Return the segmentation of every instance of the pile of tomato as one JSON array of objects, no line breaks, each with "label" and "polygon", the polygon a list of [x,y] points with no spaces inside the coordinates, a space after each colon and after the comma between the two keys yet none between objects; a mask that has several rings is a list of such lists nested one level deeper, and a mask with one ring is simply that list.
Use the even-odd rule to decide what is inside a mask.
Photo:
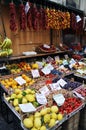
[{"label": "pile of tomato", "polygon": [[81,107],[82,101],[79,99],[74,97],[70,97],[66,99],[64,103],[60,108],[60,112],[63,114],[68,114],[72,112],[78,108],[80,105]]}]

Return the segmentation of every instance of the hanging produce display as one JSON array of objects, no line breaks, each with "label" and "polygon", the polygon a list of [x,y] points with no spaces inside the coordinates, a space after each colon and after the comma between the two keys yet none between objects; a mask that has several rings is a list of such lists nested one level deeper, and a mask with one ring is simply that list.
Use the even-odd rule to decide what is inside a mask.
[{"label": "hanging produce display", "polygon": [[58,11],[54,9],[50,9],[48,8],[46,9],[47,21],[47,25],[49,28],[61,30],[62,29],[70,28],[70,13],[68,12],[63,12],[59,10]]},{"label": "hanging produce display", "polygon": [[[19,16],[20,30],[21,30],[25,31],[28,26],[29,31],[30,30],[32,29],[36,31],[41,29],[45,30],[43,29],[52,29],[63,30],[69,28],[71,28],[78,33],[82,33],[83,29],[83,18],[79,17],[82,19],[78,21],[77,20],[77,15],[75,13],[71,13],[67,11],[62,11],[58,9],[58,10],[54,8],[53,9],[48,7],[47,8],[40,6],[40,7],[35,4],[29,3],[28,1],[29,7],[28,11],[29,12],[25,13],[25,7],[23,3],[22,2],[19,6],[19,10],[18,14],[19,12],[18,18]],[[15,6],[13,2],[12,2],[9,4],[10,8],[10,27],[11,31],[15,31],[17,30],[16,15],[16,11]]]},{"label": "hanging produce display", "polygon": [[19,18],[20,26],[20,30],[21,30],[25,31],[26,29],[26,19],[25,8],[22,2],[19,6]]},{"label": "hanging produce display", "polygon": [[16,16],[16,10],[15,5],[12,1],[10,4],[9,2],[9,6],[10,16],[10,27],[11,31],[15,32],[17,29],[17,23],[16,21],[17,17],[16,19],[17,14]]}]

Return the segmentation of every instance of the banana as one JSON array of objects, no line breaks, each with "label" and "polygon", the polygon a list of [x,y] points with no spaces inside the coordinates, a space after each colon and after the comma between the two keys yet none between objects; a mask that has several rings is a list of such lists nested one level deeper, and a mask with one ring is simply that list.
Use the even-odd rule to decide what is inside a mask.
[{"label": "banana", "polygon": [[7,38],[5,38],[1,46],[2,49],[9,49],[11,47],[12,43],[11,39]]}]

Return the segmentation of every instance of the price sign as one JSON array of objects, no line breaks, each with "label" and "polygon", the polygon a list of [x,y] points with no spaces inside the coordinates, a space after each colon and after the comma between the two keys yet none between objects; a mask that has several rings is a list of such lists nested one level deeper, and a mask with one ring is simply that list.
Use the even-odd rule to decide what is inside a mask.
[{"label": "price sign", "polygon": [[31,70],[31,71],[33,78],[35,78],[40,77],[39,70],[37,69],[33,70]]},{"label": "price sign", "polygon": [[59,84],[58,83],[54,83],[49,85],[52,91],[56,90],[60,90],[61,88]]},{"label": "price sign", "polygon": [[69,63],[71,64],[75,64],[77,62],[72,58]]},{"label": "price sign", "polygon": [[50,74],[51,71],[49,71],[51,70],[46,68],[48,67],[45,67],[41,70],[45,75]]},{"label": "price sign", "polygon": [[41,70],[42,66],[43,68],[43,63],[38,61],[36,62]]},{"label": "price sign", "polygon": [[68,61],[67,60],[63,60],[63,65],[68,65]]},{"label": "price sign", "polygon": [[66,86],[67,82],[62,79],[58,80],[57,83],[63,87],[64,87],[65,84]]},{"label": "price sign", "polygon": [[68,55],[64,55],[65,59],[67,60],[69,58]]},{"label": "price sign", "polygon": [[46,104],[47,104],[47,100],[45,96],[45,95],[37,93],[36,94],[36,98],[38,103],[43,105]]},{"label": "price sign", "polygon": [[41,93],[42,94],[46,96],[49,95],[50,91],[47,86],[45,86],[39,89],[39,90]]},{"label": "price sign", "polygon": [[25,113],[30,112],[28,113],[36,111],[36,109],[33,105],[32,103],[27,103],[25,104],[19,104],[19,106],[22,111],[23,112]]},{"label": "price sign", "polygon": [[19,85],[22,85],[26,83],[26,81],[20,76],[14,79]]},{"label": "price sign", "polygon": [[25,12],[27,15],[29,8],[30,10],[30,7],[29,2],[26,2],[25,8]]},{"label": "price sign", "polygon": [[65,100],[64,96],[62,95],[64,94],[56,94],[58,95],[54,95],[53,98],[57,104],[59,106],[63,105],[63,104]]},{"label": "price sign", "polygon": [[55,56],[55,61],[59,61],[60,59],[60,57],[59,56]]}]

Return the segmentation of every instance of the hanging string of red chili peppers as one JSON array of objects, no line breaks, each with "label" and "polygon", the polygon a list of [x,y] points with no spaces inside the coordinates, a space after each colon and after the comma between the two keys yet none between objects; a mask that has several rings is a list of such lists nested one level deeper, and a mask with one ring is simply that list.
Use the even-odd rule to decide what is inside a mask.
[{"label": "hanging string of red chili peppers", "polygon": [[[19,10],[18,14],[19,18],[19,25],[20,30],[21,30],[25,31],[26,29],[27,28],[31,30],[31,29],[36,31],[41,29],[45,30],[43,29],[53,29],[62,30],[67,28],[71,28],[76,31],[81,30],[83,30],[82,23],[83,25],[83,21],[81,18],[81,21],[77,23],[76,22],[76,15],[72,13],[71,14],[67,11],[62,12],[62,11],[54,9],[48,8],[46,8],[46,9],[41,6],[40,8],[34,4],[29,3],[29,9],[26,15],[25,10],[25,6],[22,2],[19,6]],[[17,30],[16,19],[16,11],[15,6],[13,2],[12,1],[9,5],[10,9],[10,27],[11,31],[15,31]]]},{"label": "hanging string of red chili peppers", "polygon": [[17,20],[16,15],[16,10],[15,5],[12,1],[10,4],[9,2],[9,6],[10,18],[10,27],[11,31],[16,31],[17,29],[17,25],[16,18]]}]

